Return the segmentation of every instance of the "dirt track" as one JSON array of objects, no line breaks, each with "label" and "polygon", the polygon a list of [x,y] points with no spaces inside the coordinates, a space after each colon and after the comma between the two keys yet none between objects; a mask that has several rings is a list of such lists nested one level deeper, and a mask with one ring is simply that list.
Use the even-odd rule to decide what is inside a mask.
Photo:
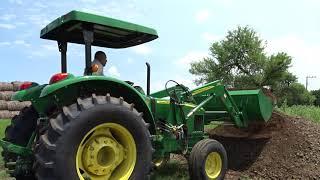
[{"label": "dirt track", "polygon": [[277,112],[273,114],[272,118],[263,131],[269,133],[269,138],[263,139],[256,139],[250,140],[243,138],[236,139],[232,138],[224,138],[215,136],[214,131],[210,131],[211,137],[216,139],[225,145],[228,155],[229,170],[225,179],[238,179],[242,177],[249,177],[255,179],[320,179],[320,125],[298,117],[290,117]]}]

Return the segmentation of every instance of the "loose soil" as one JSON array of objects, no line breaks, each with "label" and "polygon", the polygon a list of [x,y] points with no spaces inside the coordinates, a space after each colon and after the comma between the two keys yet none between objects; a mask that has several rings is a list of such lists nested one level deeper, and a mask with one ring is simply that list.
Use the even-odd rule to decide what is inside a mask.
[{"label": "loose soil", "polygon": [[[233,132],[241,138],[230,137],[232,127],[224,126],[227,137],[220,136],[223,131],[221,128],[212,129],[208,131],[210,137],[217,140],[223,144],[227,151],[228,157],[228,165],[229,169],[226,175],[225,179],[229,180],[246,179],[313,179],[320,180],[320,124],[298,117],[291,117],[278,112],[274,112],[271,119],[263,128],[244,133],[242,133],[236,130]],[[174,154],[171,158],[175,161],[181,161],[182,168],[184,165],[187,171],[187,162],[184,158]]]},{"label": "loose soil", "polygon": [[310,121],[297,117],[288,116],[278,112],[272,114],[272,118],[261,131],[257,133],[267,137],[268,138],[234,138],[217,136],[214,130],[209,131],[210,137],[220,141],[226,149],[228,154],[228,165],[230,170],[228,172],[225,179],[237,179],[249,177],[251,179],[320,179],[320,125]]}]

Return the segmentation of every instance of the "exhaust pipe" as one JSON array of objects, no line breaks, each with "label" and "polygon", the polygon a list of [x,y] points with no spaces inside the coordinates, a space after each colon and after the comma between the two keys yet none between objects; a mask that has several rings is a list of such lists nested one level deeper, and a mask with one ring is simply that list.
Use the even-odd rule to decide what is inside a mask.
[{"label": "exhaust pipe", "polygon": [[147,61],[146,63],[147,69],[147,94],[149,97],[150,93],[150,65]]}]

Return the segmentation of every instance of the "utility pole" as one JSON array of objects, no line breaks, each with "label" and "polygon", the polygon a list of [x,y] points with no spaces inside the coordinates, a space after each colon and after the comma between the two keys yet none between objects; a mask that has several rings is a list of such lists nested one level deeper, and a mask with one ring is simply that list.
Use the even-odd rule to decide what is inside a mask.
[{"label": "utility pole", "polygon": [[306,76],[306,90],[308,90],[308,79],[311,78],[316,78],[316,76]]}]

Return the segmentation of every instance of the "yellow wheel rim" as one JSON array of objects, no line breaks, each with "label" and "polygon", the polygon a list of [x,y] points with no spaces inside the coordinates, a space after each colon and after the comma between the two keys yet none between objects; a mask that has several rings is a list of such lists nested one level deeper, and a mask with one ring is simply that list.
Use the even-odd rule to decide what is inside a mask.
[{"label": "yellow wheel rim", "polygon": [[119,179],[129,179],[134,169],[136,161],[137,155],[136,147],[135,142],[130,132],[124,127],[118,124],[114,123],[105,123],[97,126],[92,129],[83,137],[81,142],[78,148],[76,156],[76,163],[77,173],[80,180],[85,180],[90,179],[94,180]]},{"label": "yellow wheel rim", "polygon": [[209,179],[216,179],[219,175],[221,173],[222,165],[222,160],[220,154],[216,152],[211,152],[207,157],[205,163],[205,171]]}]

